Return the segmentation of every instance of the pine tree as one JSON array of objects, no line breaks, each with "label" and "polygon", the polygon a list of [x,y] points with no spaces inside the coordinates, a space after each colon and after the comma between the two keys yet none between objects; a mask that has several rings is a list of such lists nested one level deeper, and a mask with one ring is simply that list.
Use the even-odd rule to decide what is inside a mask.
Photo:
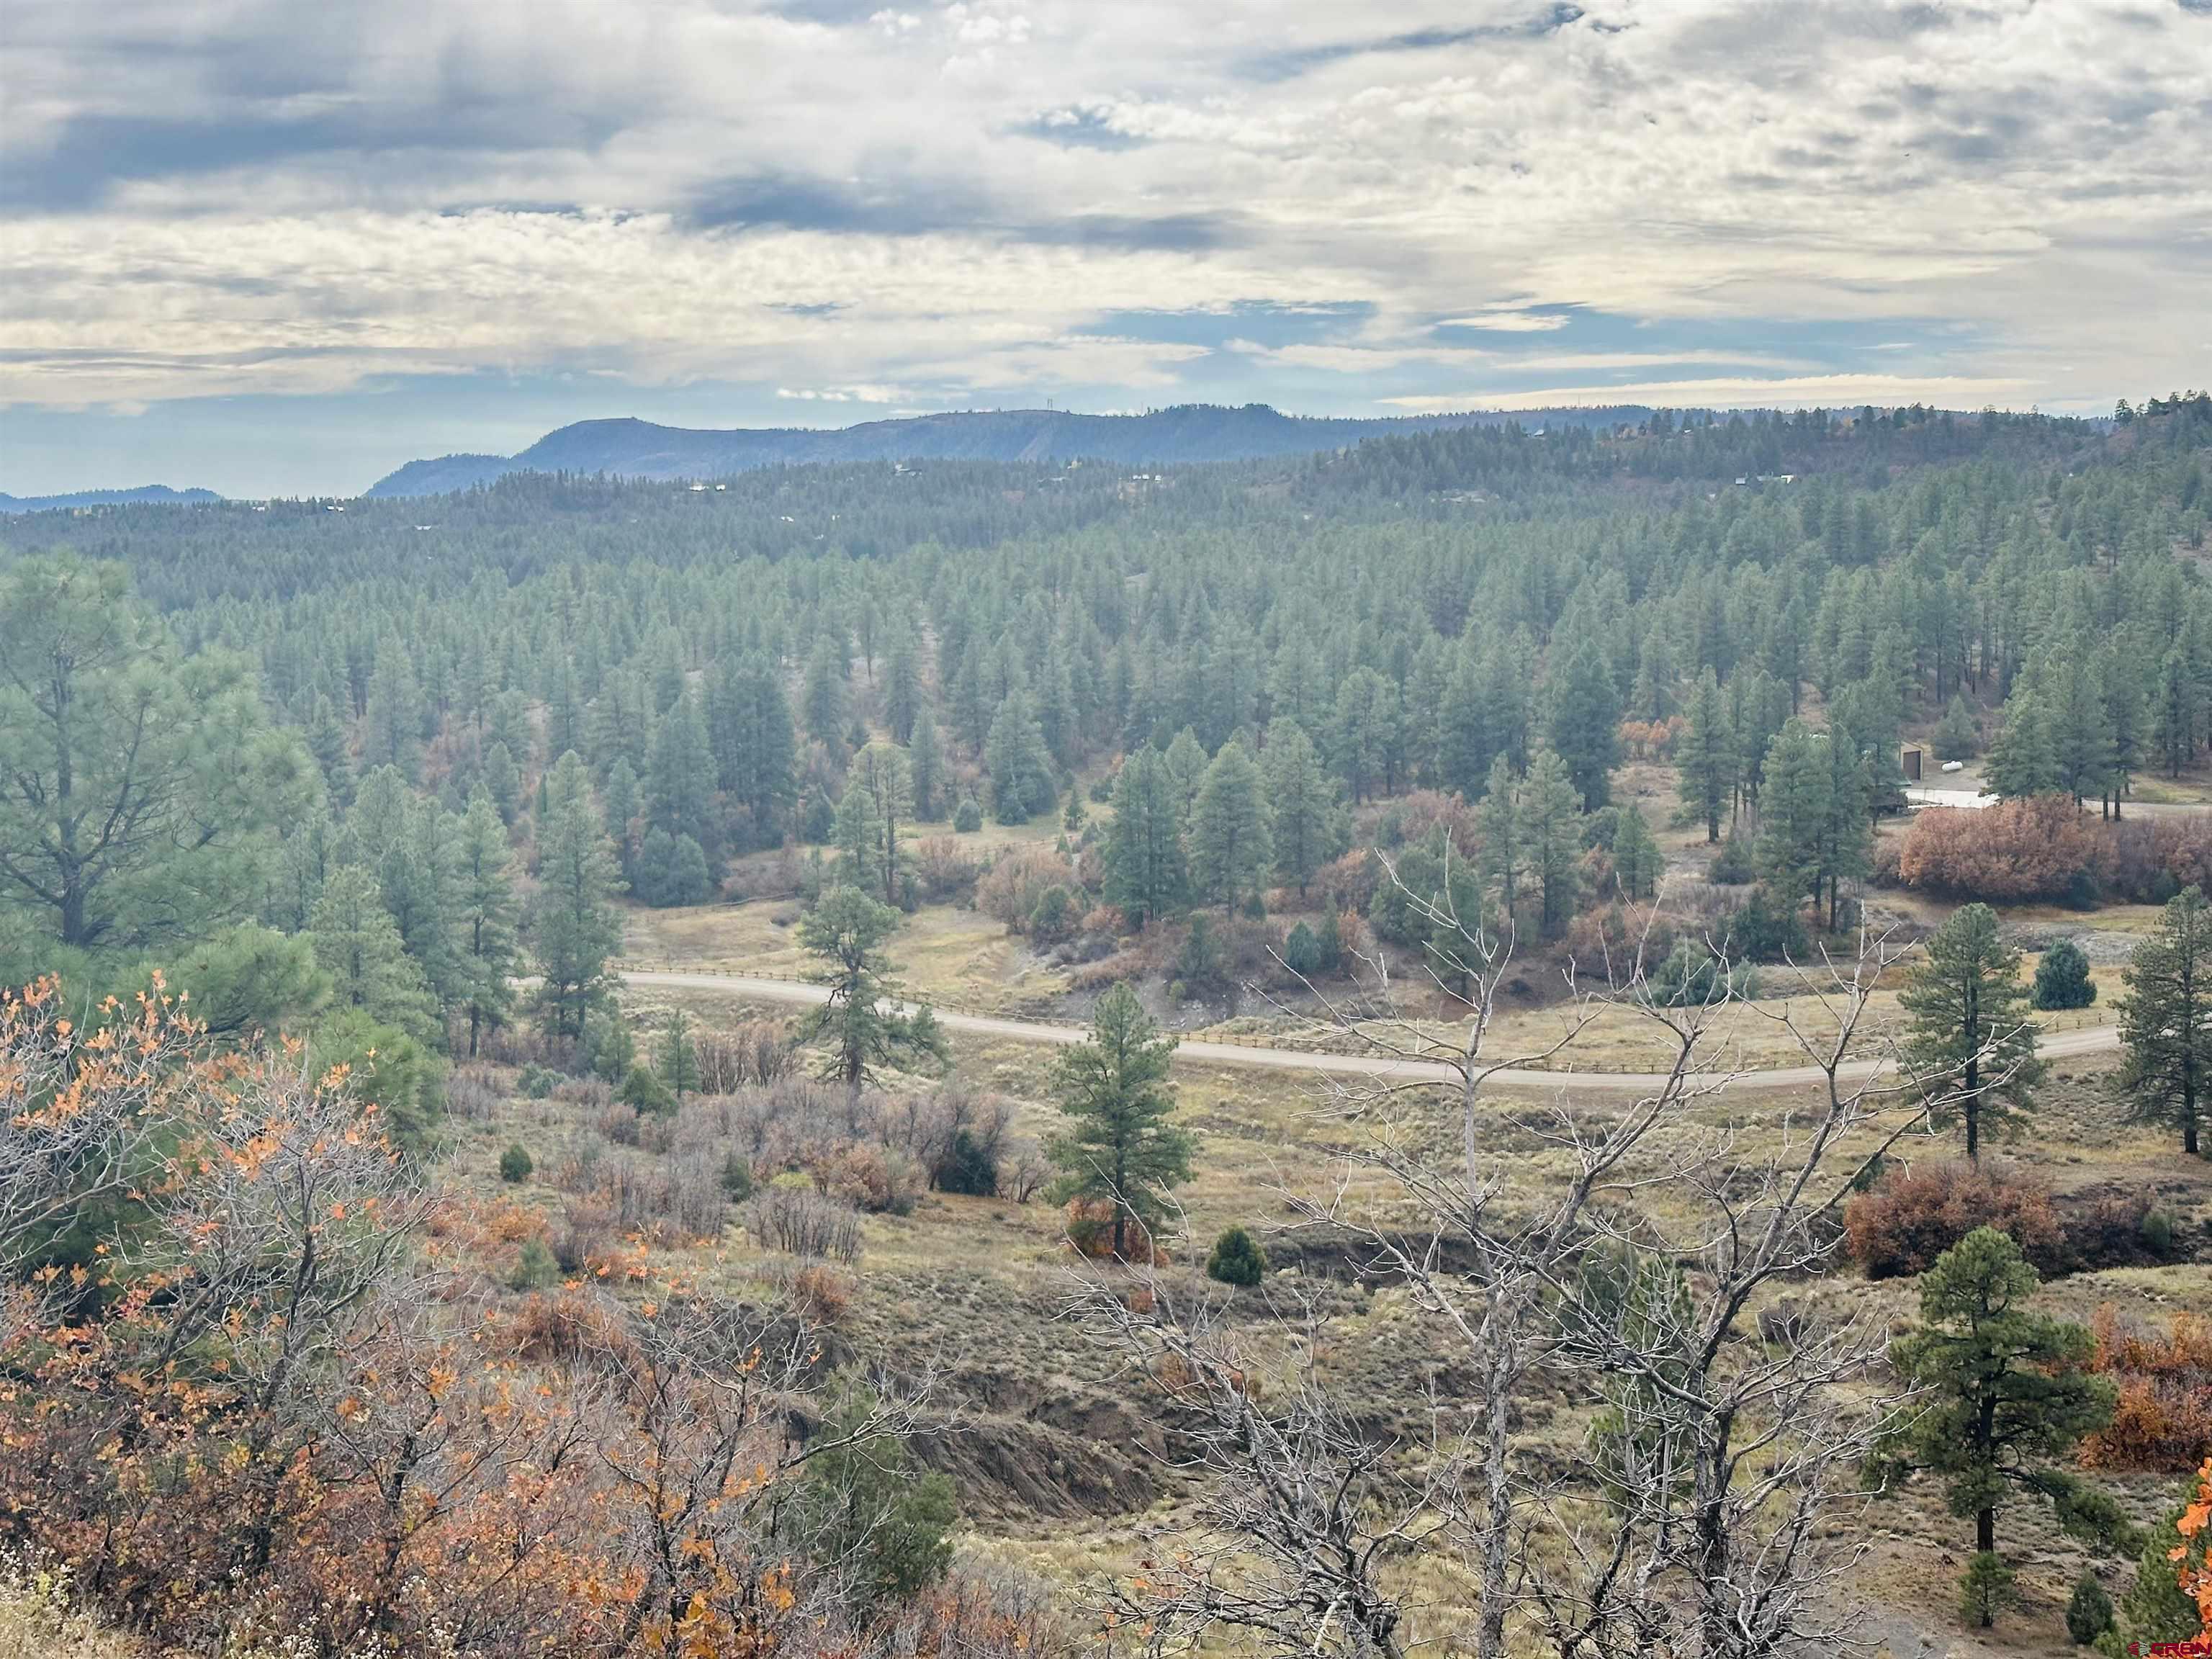
[{"label": "pine tree", "polygon": [[939,818],[945,773],[944,758],[933,709],[924,703],[915,716],[908,753],[915,817],[918,821],[932,822]]},{"label": "pine tree", "polygon": [[1112,1247],[1117,1259],[1127,1251],[1128,1221],[1155,1228],[1165,1216],[1164,1189],[1189,1180],[1195,1139],[1169,1121],[1173,1102],[1166,1081],[1176,1039],[1161,1036],[1127,984],[1116,984],[1097,1004],[1089,1041],[1065,1051],[1054,1066],[1057,1091],[1069,1125],[1049,1146],[1050,1157],[1064,1173],[1054,1189],[1054,1202],[1096,1198],[1114,1206]]},{"label": "pine tree", "polygon": [[890,742],[877,739],[865,745],[855,757],[849,775],[854,785],[867,794],[876,830],[876,843],[866,862],[886,903],[896,904],[900,875],[899,829],[915,816],[911,763],[907,751]]},{"label": "pine tree", "polygon": [[2199,1128],[2212,1079],[2212,915],[2200,890],[2192,885],[2166,904],[2156,934],[2137,946],[2124,976],[2125,991],[2118,1004],[2124,1061],[2121,1088],[2142,1117],[2180,1128],[2185,1152],[2196,1155],[2201,1149]]},{"label": "pine tree", "polygon": [[2190,657],[2179,641],[2166,650],[2159,664],[2150,712],[2150,740],[2154,752],[2165,766],[2169,776],[2178,778],[2182,769],[2193,760],[2203,733],[2203,698]]},{"label": "pine tree", "polygon": [[355,774],[344,726],[329,698],[319,692],[305,730],[306,740],[321,773],[329,799],[342,809],[353,797]]},{"label": "pine tree", "polygon": [[1615,878],[1626,896],[1634,900],[1653,897],[1664,871],[1664,857],[1642,812],[1631,803],[1620,807],[1611,851]]},{"label": "pine tree", "polygon": [[2016,799],[2060,792],[2064,786],[2057,745],[2051,716],[2043,702],[2030,687],[2022,686],[2006,703],[2002,728],[1989,751],[1986,773],[1989,787],[2002,796]]},{"label": "pine tree", "polygon": [[1986,904],[1973,903],[1954,913],[1927,942],[1925,959],[1914,968],[1899,998],[1908,1020],[1905,1052],[1932,1109],[1945,1117],[1955,1113],[1964,1119],[1967,1158],[1978,1162],[1982,1133],[2029,1109],[2045,1065],[2034,1056],[2034,1028],[2027,1017],[2027,994],[2019,979],[2020,951],[2002,941],[1995,914]]},{"label": "pine tree", "polygon": [[1954,695],[1934,736],[1936,752],[1942,761],[1970,759],[1978,750],[1979,740],[1978,726],[1972,708],[1963,693]]},{"label": "pine tree", "polygon": [[993,813],[1001,823],[1023,823],[1051,805],[1058,799],[1050,757],[1028,693],[1018,691],[1010,694],[992,721],[984,748],[984,765],[990,777]]},{"label": "pine tree", "polygon": [[1826,738],[1814,733],[1802,720],[1791,718],[1775,738],[1764,764],[1755,858],[1759,878],[1795,906],[1811,897],[1817,902],[1826,877],[1826,845],[1832,818],[1834,779]]},{"label": "pine tree", "polygon": [[908,1014],[896,1006],[897,992],[880,947],[898,927],[899,914],[855,887],[842,884],[828,888],[799,923],[799,941],[829,969],[828,998],[801,1021],[801,1040],[826,1048],[823,1075],[842,1081],[856,1092],[881,1066],[902,1059],[943,1062],[946,1050],[933,1016],[927,1006]]},{"label": "pine tree", "polygon": [[1707,825],[1709,844],[1718,842],[1721,819],[1729,806],[1735,786],[1735,739],[1728,724],[1728,711],[1716,678],[1709,669],[1701,679],[1692,705],[1690,727],[1678,756],[1681,799]]},{"label": "pine tree", "polygon": [[1944,1476],[1952,1512],[1975,1518],[1975,1544],[1964,1585],[1970,1623],[1991,1624],[2005,1572],[1996,1544],[1996,1517],[2008,1492],[2046,1498],[2066,1532],[2107,1547],[2131,1533],[2112,1501],[2062,1465],[2084,1437],[2110,1422],[2117,1393],[2111,1380],[2086,1373],[2093,1346],[2087,1330],[2033,1313],[2027,1307],[2040,1280],[2010,1237],[1983,1226],[1945,1253],[1921,1279],[1921,1330],[1894,1345],[1893,1357],[1899,1373],[1929,1390],[1934,1402],[1912,1425],[1906,1457],[1910,1464]]},{"label": "pine tree", "polygon": [[538,836],[538,890],[530,908],[531,936],[541,976],[538,1000],[556,1036],[581,1036],[586,1015],[604,992],[606,960],[620,945],[621,927],[608,901],[617,884],[618,872],[581,759],[573,750],[564,753],[544,781],[545,814]]},{"label": "pine tree", "polygon": [[1522,834],[1521,784],[1507,756],[1501,752],[1492,760],[1479,814],[1482,875],[1498,885],[1503,908],[1510,918],[1515,912],[1519,884],[1528,863]]},{"label": "pine tree", "polygon": [[482,780],[500,814],[503,824],[511,829],[520,814],[522,792],[521,780],[507,744],[495,740],[486,751]]},{"label": "pine tree", "polygon": [[1323,769],[1317,750],[1302,727],[1293,722],[1279,720],[1269,727],[1267,745],[1261,760],[1264,797],[1271,810],[1276,877],[1281,883],[1296,885],[1302,898],[1317,867],[1341,850],[1337,793],[1334,781]]},{"label": "pine tree", "polygon": [[781,821],[797,800],[796,763],[797,741],[780,673],[770,658],[756,652],[718,679],[708,708],[710,735],[721,788],[748,810],[753,843],[770,845],[781,829]]},{"label": "pine tree", "polygon": [[866,890],[880,889],[883,880],[881,857],[884,827],[872,793],[856,775],[849,781],[837,807],[834,842],[842,856],[839,879]]},{"label": "pine tree", "polygon": [[682,692],[662,716],[654,734],[643,785],[643,807],[647,825],[665,830],[672,837],[689,836],[704,848],[712,848],[719,840],[712,806],[716,765],[705,721],[696,698],[688,691]]},{"label": "pine tree", "polygon": [[1609,792],[1609,775],[1617,760],[1617,732],[1620,718],[1620,699],[1609,670],[1594,637],[1586,633],[1571,648],[1551,690],[1552,706],[1548,730],[1552,747],[1564,763],[1580,796],[1583,811],[1593,811],[1606,803]]},{"label": "pine tree", "polygon": [[482,1030],[502,1024],[513,1004],[512,980],[518,959],[515,931],[516,908],[508,842],[490,793],[480,785],[471,795],[457,837],[453,896],[456,908],[459,1001],[469,1024],[468,1054],[477,1055]]},{"label": "pine tree", "polygon": [[2090,963],[2084,951],[2069,939],[2056,939],[2039,961],[2031,985],[2031,1006],[2038,1011],[2061,1011],[2084,1008],[2094,1003],[2099,989],[2091,977]]},{"label": "pine tree", "polygon": [[334,870],[315,906],[309,934],[318,964],[329,977],[336,1006],[359,1010],[372,1020],[394,1027],[428,1044],[436,1033],[435,1006],[422,969],[407,953],[372,872],[356,865]]},{"label": "pine tree", "polygon": [[1239,741],[1227,742],[1208,767],[1196,799],[1191,820],[1189,861],[1194,884],[1202,896],[1221,902],[1225,914],[1233,914],[1241,897],[1261,888],[1273,856],[1269,809],[1263,792],[1260,769]]},{"label": "pine tree", "polygon": [[1105,896],[1136,926],[1182,908],[1187,895],[1187,875],[1181,841],[1177,790],[1158,752],[1141,747],[1131,754],[1122,766],[1114,795],[1114,817],[1108,829],[1105,849]]},{"label": "pine tree", "polygon": [[1163,764],[1176,791],[1176,805],[1181,821],[1188,824],[1209,763],[1208,752],[1192,728],[1187,726],[1177,731],[1164,753]]},{"label": "pine tree", "polygon": [[1540,930],[1545,939],[1562,935],[1574,912],[1577,891],[1583,816],[1574,783],[1563,758],[1547,749],[1535,754],[1519,792],[1517,836],[1525,853],[1528,871],[1540,891]]},{"label": "pine tree", "polygon": [[389,636],[378,645],[375,670],[369,684],[363,728],[363,765],[391,765],[410,781],[415,780],[421,756],[422,703],[412,661],[398,639]]},{"label": "pine tree", "polygon": [[802,714],[808,734],[834,749],[842,744],[847,717],[847,682],[843,656],[831,639],[826,636],[818,641],[807,662],[801,696]]},{"label": "pine tree", "polygon": [[1826,815],[1820,836],[1820,874],[1827,887],[1828,927],[1832,931],[1839,925],[1841,884],[1864,877],[1871,867],[1873,781],[1868,757],[1855,742],[1853,734],[1843,723],[1832,723],[1824,740],[1830,775],[1826,795]]}]

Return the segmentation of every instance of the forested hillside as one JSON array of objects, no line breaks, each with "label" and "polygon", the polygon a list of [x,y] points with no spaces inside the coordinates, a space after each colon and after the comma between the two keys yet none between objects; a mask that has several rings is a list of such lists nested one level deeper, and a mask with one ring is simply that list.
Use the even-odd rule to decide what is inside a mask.
[{"label": "forested hillside", "polygon": [[[1242,1623],[1278,1648],[1394,1656],[1421,1607],[1483,1606],[1471,1651],[1504,1653],[1510,1537],[1516,1632],[1558,1653],[1796,1652],[1833,1624],[1831,1580],[1791,1577],[1872,1473],[1957,1480],[1973,1624],[2008,1606],[1990,1471],[1890,1399],[1969,1402],[1972,1342],[2013,1340],[2052,1407],[2028,1455],[2142,1476],[2124,1492],[2036,1463],[2007,1499],[2142,1566],[2131,1632],[2179,1630],[2166,1496],[2212,1448],[2194,1327],[2158,1351],[2043,1321],[1991,1336],[1973,1310],[2067,1274],[2188,1262],[2197,1191],[2106,1194],[2086,1220],[1979,1158],[2041,1085],[2017,948],[1982,901],[2160,904],[2129,969],[2128,1086],[2168,1153],[2199,1151],[2196,996],[2202,907],[2212,846],[2196,817],[2146,817],[2158,779],[2197,774],[2212,744],[2212,397],[2190,393],[2101,422],[1911,409],[1407,431],[1334,453],[1151,470],[975,460],[763,467],[712,485],[531,472],[421,499],[101,506],[10,520],[0,562],[0,1266],[10,1277],[0,1516],[125,1625],[185,1650],[301,1639],[313,1653],[1065,1654],[1100,1604],[1170,1641]],[[1398,1196],[1357,1226],[1322,1200],[1255,1197],[1279,1148],[1322,1167],[1352,1145],[1255,1086],[1209,1084],[1178,1114],[1166,1026],[1259,1006],[1343,1054],[1415,1054],[1446,1081],[1365,1155]],[[1501,1184],[1534,1170],[1509,1229],[1483,1209],[1472,1042],[1515,1017],[1534,1069],[1583,1036],[1619,1042],[1614,1084],[1663,1079],[1602,1119],[1486,1118]],[[624,958],[804,973],[820,1003],[704,1030],[698,1002],[621,982]],[[1721,1019],[1728,1042],[1813,1073],[1812,1117],[1704,1137]],[[1045,1521],[1143,1516],[1149,1530],[1079,1620],[1052,1562],[1006,1565]],[[1271,1532],[1259,1446],[1360,1494],[1306,1556]],[[1427,1389],[1489,1402],[1455,1485],[1371,1451],[1428,1443]],[[943,1029],[964,1011],[1092,1022],[1049,1066]],[[1564,1517],[1655,1562],[1646,1603],[1596,1570],[1559,1592]],[[1908,754],[1922,785],[1956,759],[2002,805],[1923,813],[1900,834]],[[1900,1303],[1807,1312],[1847,1257],[1875,1281],[1920,1274],[1920,1324]],[[2036,969],[2037,1011],[2087,1008],[2094,965],[2051,950]],[[1909,1054],[1911,1089],[1851,1078],[1879,1006]],[[1695,1646],[1739,1584],[1779,1611],[1759,1639]],[[1730,1483],[1748,1423],[1792,1441],[1753,1502]],[[1266,1595],[1225,1609],[1199,1553],[1227,1536]],[[1897,1146],[1958,1121],[1970,1165],[1914,1170]],[[1090,1260],[1083,1354],[1044,1272]],[[1427,1522],[1442,1511],[1468,1578],[1425,1580]],[[1297,1575],[1326,1558],[1346,1582],[1318,1613]],[[1364,1020],[1395,975],[1395,1051]],[[1454,1331],[1516,1331],[1471,1367]],[[1808,1003],[1839,1021],[1826,1054],[1799,1024]],[[1913,945],[1910,988],[1875,990]]]}]

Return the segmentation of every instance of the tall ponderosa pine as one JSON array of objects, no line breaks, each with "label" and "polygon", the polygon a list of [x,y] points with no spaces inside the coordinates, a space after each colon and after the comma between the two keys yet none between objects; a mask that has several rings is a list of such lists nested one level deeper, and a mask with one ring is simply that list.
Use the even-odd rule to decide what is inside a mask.
[{"label": "tall ponderosa pine", "polygon": [[1574,782],[1562,757],[1547,749],[1534,755],[1518,794],[1517,830],[1529,876],[1537,884],[1540,894],[1540,931],[1546,939],[1559,938],[1573,915],[1579,878],[1583,817]]},{"label": "tall ponderosa pine", "polygon": [[714,683],[707,704],[709,734],[721,789],[748,811],[753,844],[771,842],[798,794],[795,771],[797,746],[789,706],[776,665],[763,653],[756,653],[724,669]]},{"label": "tall ponderosa pine", "polygon": [[672,838],[688,836],[712,855],[720,841],[713,807],[716,764],[705,720],[696,696],[687,690],[680,694],[656,726],[643,784],[643,808],[647,826],[665,830]]},{"label": "tall ponderosa pine", "polygon": [[1945,1118],[1955,1114],[1964,1120],[1967,1158],[1978,1161],[1983,1133],[2032,1106],[2033,1088],[2045,1068],[2034,1053],[2034,1027],[2028,1016],[2028,991],[2020,980],[2021,953],[2002,940],[1995,914],[1987,904],[1973,903],[1954,913],[1927,941],[1925,959],[1912,969],[1899,997],[1909,1023],[1904,1049],[1932,1106]]},{"label": "tall ponderosa pine", "polygon": [[1550,689],[1551,714],[1548,728],[1551,745],[1564,763],[1580,796],[1583,811],[1594,811],[1608,799],[1610,771],[1616,763],[1620,702],[1609,668],[1594,637],[1586,633],[1571,649]]},{"label": "tall ponderosa pine", "polygon": [[[900,871],[899,829],[915,816],[912,769],[908,752],[893,743],[878,739],[862,747],[848,771],[848,790],[858,787],[867,798],[876,830],[876,841],[869,861],[874,881],[886,903],[896,904]],[[843,839],[841,812],[841,846]]]},{"label": "tall ponderosa pine", "polygon": [[1055,804],[1058,793],[1050,757],[1030,694],[1018,690],[1010,693],[993,719],[984,747],[984,764],[990,779],[993,814],[1003,823],[1022,823]]},{"label": "tall ponderosa pine", "polygon": [[556,1036],[581,1036],[586,1016],[604,991],[606,961],[620,945],[622,929],[609,901],[619,874],[581,759],[572,750],[563,755],[544,781],[545,816],[538,835],[538,890],[530,908],[531,937],[541,977],[538,1001]]},{"label": "tall ponderosa pine", "polygon": [[1233,740],[1224,744],[1206,770],[1194,805],[1189,834],[1189,860],[1194,884],[1204,897],[1220,902],[1226,912],[1233,912],[1243,896],[1260,890],[1273,859],[1270,814],[1263,792],[1260,769],[1240,743]]},{"label": "tall ponderosa pine", "polygon": [[309,934],[317,962],[331,981],[335,1005],[360,1011],[372,1020],[399,1029],[421,1042],[430,1042],[437,1034],[435,1007],[422,969],[407,953],[373,873],[360,866],[343,866],[331,873],[315,907]]},{"label": "tall ponderosa pine", "polygon": [[480,785],[471,798],[456,836],[453,890],[459,1002],[468,1021],[468,1054],[476,1056],[483,1030],[501,1024],[513,1005],[512,979],[518,959],[515,929],[516,909],[509,845],[496,808],[488,791]]},{"label": "tall ponderosa pine", "polygon": [[1520,781],[1508,756],[1501,752],[1492,761],[1479,812],[1480,868],[1484,878],[1498,884],[1502,902],[1509,918],[1514,912],[1528,858],[1522,837]]},{"label": "tall ponderosa pine", "polygon": [[1707,826],[1709,844],[1718,841],[1721,821],[1729,806],[1735,784],[1735,740],[1729,726],[1727,706],[1715,677],[1709,669],[1701,679],[1691,708],[1690,726],[1678,755],[1682,800]]},{"label": "tall ponderosa pine", "polygon": [[0,900],[36,916],[35,927],[67,947],[149,949],[186,944],[252,913],[265,892],[281,827],[295,820],[319,793],[314,763],[296,734],[270,726],[252,674],[240,657],[212,650],[182,658],[166,629],[136,600],[123,568],[64,557],[20,562],[0,583]]},{"label": "tall ponderosa pine", "polygon": [[1952,1512],[1975,1520],[1974,1556],[1966,1567],[1963,1609],[1972,1624],[1993,1624],[1996,1599],[1988,1590],[2003,1577],[1995,1529],[1999,1506],[2014,1492],[2050,1501],[2063,1529],[2104,1547],[2124,1543],[2131,1533],[2112,1501],[2063,1465],[2083,1437],[2110,1422],[2117,1391],[2111,1380],[2086,1374],[2093,1347],[2089,1332],[2028,1310],[2039,1278],[2007,1234],[1984,1226],[1940,1257],[1920,1280],[1922,1329],[1896,1344],[1892,1354],[1899,1373],[1928,1389],[1931,1404],[1912,1425],[1905,1462],[1944,1476]]},{"label": "tall ponderosa pine", "polygon": [[1158,753],[1146,746],[1130,754],[1121,768],[1113,798],[1114,817],[1107,830],[1105,848],[1105,896],[1138,926],[1181,908],[1187,899],[1188,880],[1182,843],[1176,787]]},{"label": "tall ponderosa pine", "polygon": [[2212,914],[2201,890],[2193,885],[2166,903],[2155,934],[2137,946],[2124,975],[2125,991],[2118,1004],[2124,1061],[2122,1089],[2141,1115],[2179,1127],[2186,1153],[2201,1152],[2200,1127],[2212,1088]]},{"label": "tall ponderosa pine", "polygon": [[900,1010],[880,947],[898,927],[898,913],[856,887],[841,884],[827,889],[799,925],[799,942],[829,969],[828,1000],[806,1015],[800,1026],[802,1040],[824,1048],[823,1074],[857,1090],[881,1066],[902,1060],[942,1062],[947,1051],[933,1012],[927,1006],[909,1014]]},{"label": "tall ponderosa pine", "polygon": [[1303,897],[1317,867],[1341,850],[1336,787],[1322,767],[1318,751],[1302,727],[1286,720],[1271,726],[1261,763],[1264,797],[1271,811],[1276,878],[1282,883],[1295,885]]},{"label": "tall ponderosa pine", "polygon": [[1165,1084],[1176,1039],[1161,1036],[1127,984],[1117,984],[1097,1003],[1089,1040],[1064,1052],[1054,1066],[1057,1097],[1070,1122],[1049,1146],[1050,1157],[1064,1173],[1054,1190],[1054,1200],[1096,1199],[1113,1206],[1112,1249],[1118,1258],[1126,1253],[1129,1219],[1155,1229],[1165,1215],[1164,1189],[1189,1180],[1195,1138],[1169,1121],[1173,1100]]}]

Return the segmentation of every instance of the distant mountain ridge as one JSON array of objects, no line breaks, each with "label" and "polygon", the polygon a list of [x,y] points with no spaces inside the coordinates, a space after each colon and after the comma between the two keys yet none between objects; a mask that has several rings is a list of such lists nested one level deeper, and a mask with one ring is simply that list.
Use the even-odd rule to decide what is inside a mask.
[{"label": "distant mountain ridge", "polygon": [[172,504],[200,504],[218,502],[224,498],[213,490],[194,488],[179,490],[165,485],[149,485],[126,489],[88,490],[59,495],[20,497],[0,492],[0,514],[18,514],[100,506],[145,503]]},{"label": "distant mountain ridge", "polygon": [[711,478],[767,466],[816,463],[952,459],[1039,463],[1089,460],[1117,465],[1226,461],[1329,451],[1386,434],[1503,423],[1606,425],[1649,416],[1641,407],[1548,410],[1512,414],[1483,411],[1389,418],[1297,417],[1260,404],[1240,406],[1184,405],[1135,415],[1094,415],[1050,410],[960,411],[869,422],[842,428],[683,429],[629,418],[584,421],[556,429],[512,458],[465,453],[410,462],[366,490],[368,497],[417,496],[464,489],[515,471],[563,471],[644,478]]}]

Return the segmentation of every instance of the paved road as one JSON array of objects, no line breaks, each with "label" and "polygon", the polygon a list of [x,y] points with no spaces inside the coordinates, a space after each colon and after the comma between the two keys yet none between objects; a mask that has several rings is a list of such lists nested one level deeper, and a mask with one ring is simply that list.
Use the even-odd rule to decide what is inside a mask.
[{"label": "paved road", "polygon": [[[1178,1060],[1312,1073],[1368,1077],[1403,1083],[1455,1081],[1458,1074],[1447,1066],[1373,1055],[1329,1054],[1186,1039],[1176,1051]],[[732,975],[640,969],[623,972],[624,981],[642,988],[708,991],[743,1000],[817,1005],[827,1000],[821,986]],[[939,1011],[935,1018],[948,1030],[1021,1042],[1063,1046],[1081,1042],[1089,1034],[1085,1027]],[[1632,1092],[1655,1087],[1665,1080],[1661,1074],[1548,1070],[1506,1070],[1493,1074],[1490,1081],[1503,1086],[1553,1090],[1570,1084],[1577,1088]],[[2056,1059],[2104,1051],[2118,1046],[2118,1028],[2106,1025],[2049,1034],[2039,1042],[2039,1054]],[[1742,1085],[1779,1088],[1818,1085],[1825,1073],[1812,1066],[1745,1072],[1733,1079]],[[1875,1075],[1881,1063],[1867,1060],[1844,1068],[1845,1079],[1855,1080]]]}]

